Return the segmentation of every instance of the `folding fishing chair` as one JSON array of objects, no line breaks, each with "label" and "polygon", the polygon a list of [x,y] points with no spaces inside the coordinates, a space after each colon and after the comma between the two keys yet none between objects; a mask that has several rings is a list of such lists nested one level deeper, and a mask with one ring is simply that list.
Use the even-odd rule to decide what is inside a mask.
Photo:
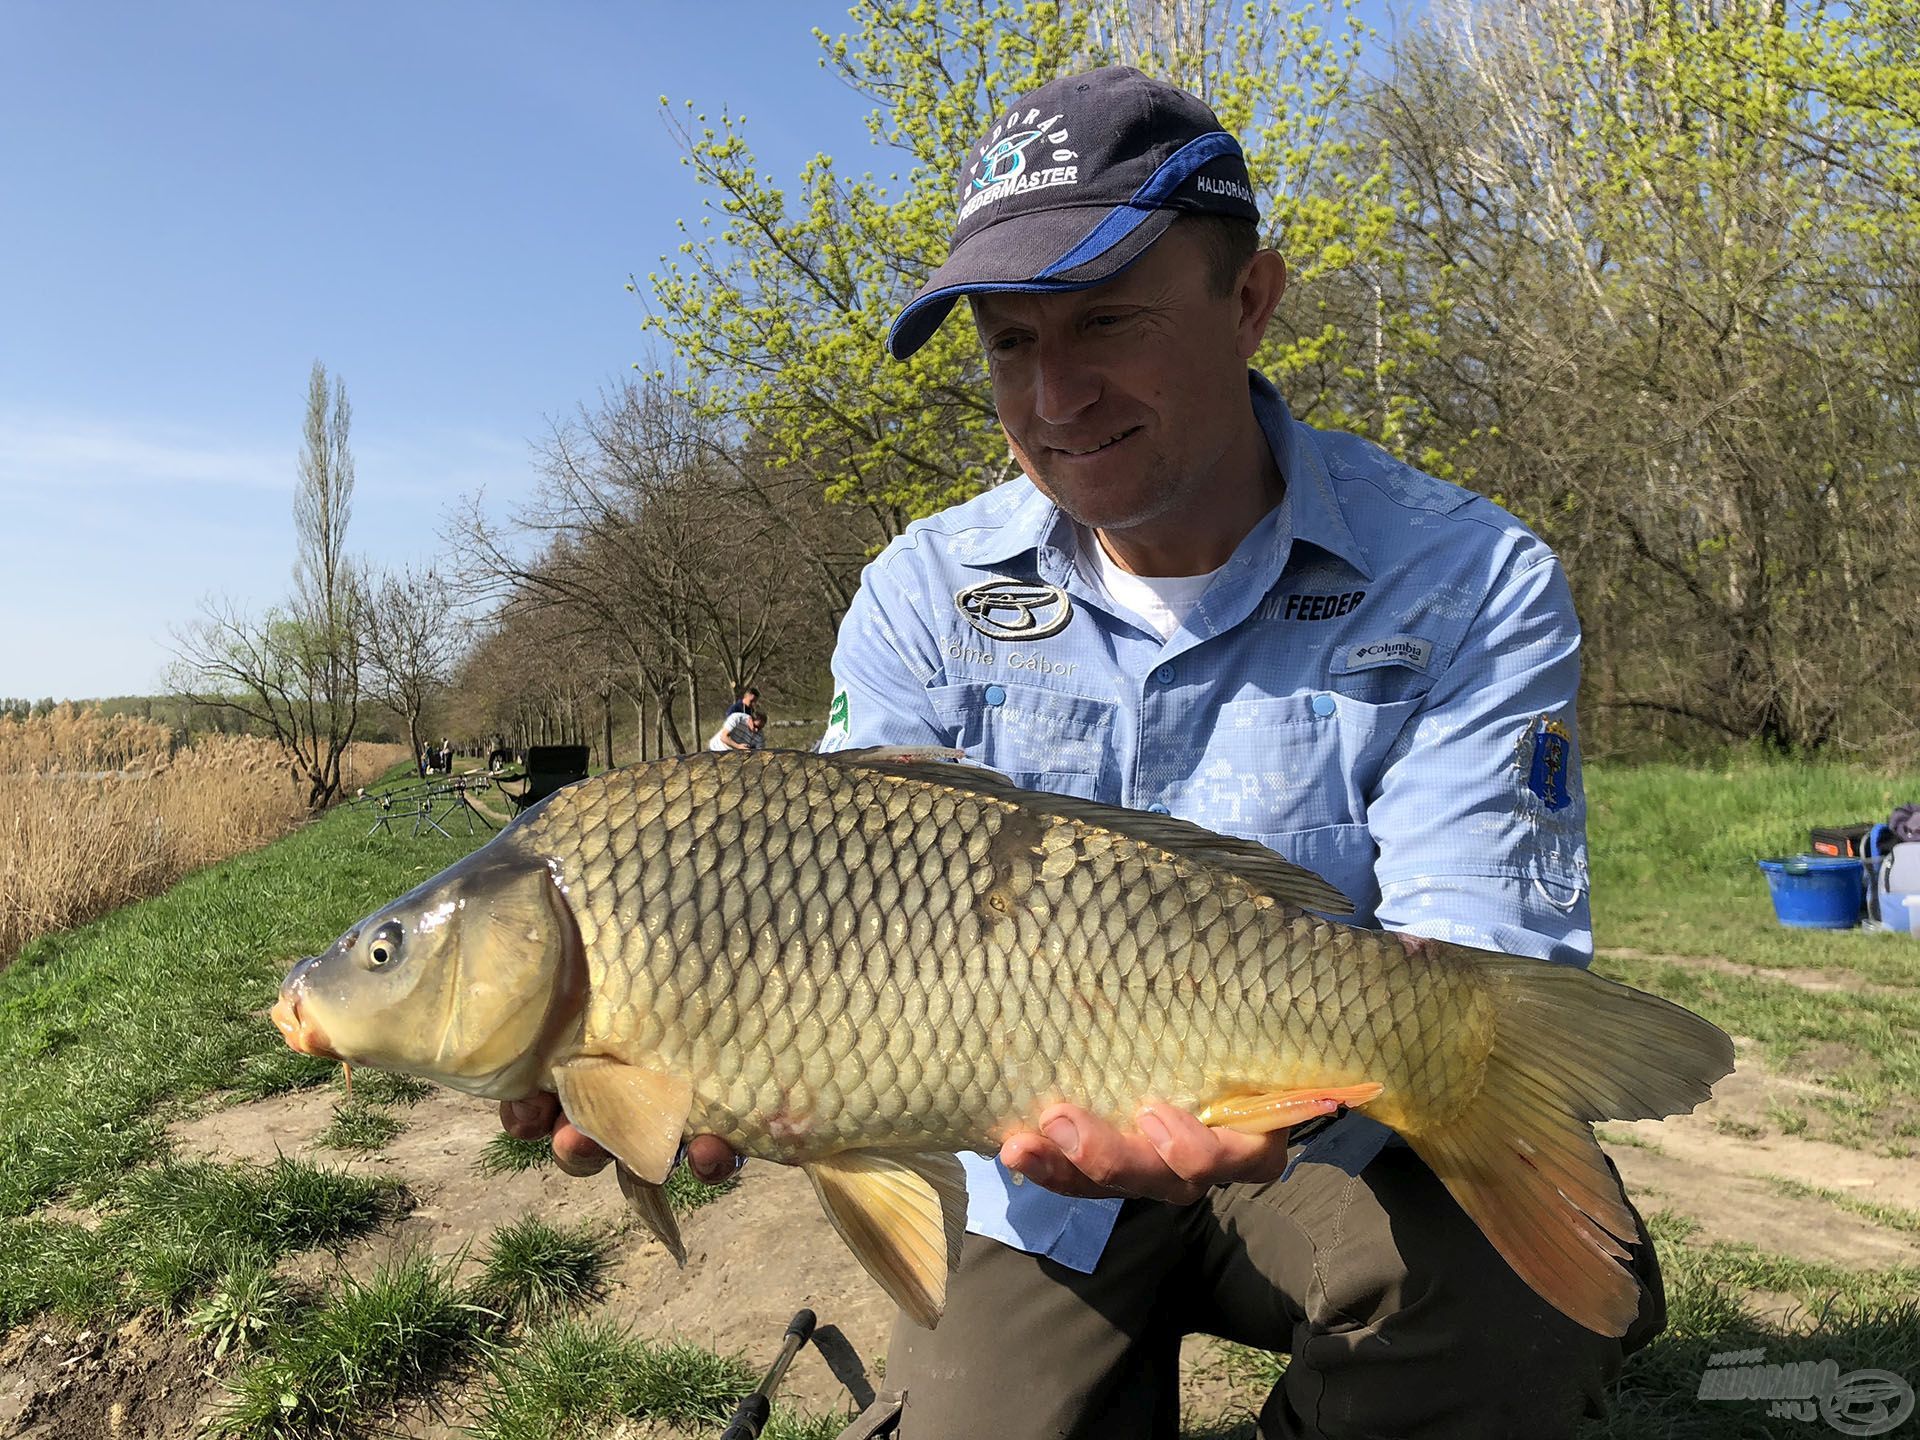
[{"label": "folding fishing chair", "polygon": [[521,812],[567,785],[587,777],[590,761],[590,747],[583,745],[529,746],[524,771],[522,789],[517,793],[496,782],[497,788]]}]

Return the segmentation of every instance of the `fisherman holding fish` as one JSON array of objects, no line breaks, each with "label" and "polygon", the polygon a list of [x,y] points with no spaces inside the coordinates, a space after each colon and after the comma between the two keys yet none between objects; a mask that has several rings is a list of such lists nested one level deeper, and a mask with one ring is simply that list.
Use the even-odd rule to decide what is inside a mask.
[{"label": "fisherman holding fish", "polygon": [[[1201,100],[1127,68],[1057,78],[1010,104],[959,162],[957,221],[950,257],[896,320],[888,344],[904,360],[965,296],[988,359],[998,414],[1024,477],[912,526],[869,566],[840,632],[828,748],[949,745],[1025,787],[1180,818],[1255,841],[1333,882],[1353,903],[1354,923],[1395,931],[1414,962],[1452,943],[1579,967],[1591,959],[1583,802],[1574,737],[1579,631],[1559,562],[1527,528],[1486,500],[1414,470],[1358,438],[1301,424],[1268,381],[1247,369],[1288,279],[1281,255],[1259,246],[1254,192],[1239,145]],[[1176,1436],[1181,1335],[1200,1331],[1292,1356],[1258,1419],[1261,1436],[1563,1436],[1666,1317],[1648,1236],[1591,1151],[1607,1224],[1574,1227],[1632,1277],[1605,1322],[1577,1323],[1505,1264],[1482,1231],[1501,1228],[1501,1205],[1476,1195],[1468,1151],[1445,1187],[1419,1153],[1363,1114],[1346,1114],[1307,1139],[1211,1125],[1165,1102],[1140,1108],[1130,1128],[1058,1102],[988,1156],[965,1154],[968,1232],[937,1329],[900,1321],[886,1379],[907,1393],[904,1439]],[[607,1156],[542,1098],[502,1107],[513,1134],[545,1133],[569,1171],[597,1170]],[[703,1134],[690,1145],[695,1171],[715,1180],[731,1169],[727,1144]],[[1554,1200],[1581,1181],[1519,1144]],[[1331,1090],[1275,1115],[1325,1114],[1363,1092]],[[1593,1052],[1632,1050],[1624,1023],[1594,1022]],[[1730,1064],[1730,1050],[1699,1062],[1709,1079]],[[1627,1095],[1614,1110],[1681,1104]],[[1558,1051],[1538,1063],[1574,1073]]]}]

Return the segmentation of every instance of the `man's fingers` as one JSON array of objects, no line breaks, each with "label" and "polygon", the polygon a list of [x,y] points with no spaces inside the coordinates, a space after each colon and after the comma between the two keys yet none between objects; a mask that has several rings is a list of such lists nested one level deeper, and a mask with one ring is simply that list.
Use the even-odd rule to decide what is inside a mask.
[{"label": "man's fingers", "polygon": [[1258,1136],[1207,1127],[1189,1112],[1165,1105],[1144,1107],[1135,1121],[1139,1132],[1150,1142],[1169,1169],[1191,1183],[1204,1187],[1224,1183],[1269,1181],[1284,1170],[1288,1131],[1282,1129]]},{"label": "man's fingers", "polygon": [[725,1141],[716,1135],[704,1134],[692,1137],[687,1144],[687,1165],[696,1178],[709,1185],[722,1184],[736,1174],[742,1161]]},{"label": "man's fingers", "polygon": [[525,1140],[543,1138],[552,1130],[559,1113],[559,1103],[556,1095],[542,1092],[526,1099],[505,1101],[500,1104],[500,1117],[503,1130],[513,1138]]},{"label": "man's fingers", "polygon": [[1034,1132],[1016,1132],[1004,1144],[998,1156],[1008,1169],[1056,1193],[1083,1198],[1110,1198],[1117,1194],[1115,1190],[1095,1183],[1082,1173],[1050,1138]]},{"label": "man's fingers", "polygon": [[553,1130],[552,1149],[556,1163],[566,1173],[576,1176],[592,1175],[603,1169],[612,1157],[603,1147],[563,1119]]}]

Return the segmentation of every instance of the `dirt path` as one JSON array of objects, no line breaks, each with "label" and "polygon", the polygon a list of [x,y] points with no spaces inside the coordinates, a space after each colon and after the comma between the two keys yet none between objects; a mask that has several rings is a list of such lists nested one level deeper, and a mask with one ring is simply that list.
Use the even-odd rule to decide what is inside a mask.
[{"label": "dirt path", "polygon": [[1844,993],[1883,996],[1913,996],[1919,987],[1869,982],[1853,972],[1843,969],[1800,969],[1756,966],[1716,956],[1666,954],[1629,947],[1608,947],[1597,950],[1598,957],[1665,963],[1739,977],[1784,983],[1810,993]]},{"label": "dirt path", "polygon": [[1768,1181],[1783,1180],[1920,1214],[1920,1166],[1823,1141],[1776,1133],[1771,1107],[1825,1088],[1766,1070],[1753,1043],[1736,1039],[1737,1070],[1718,1085],[1713,1099],[1693,1114],[1663,1120],[1601,1126],[1602,1136],[1617,1138],[1606,1145],[1642,1210],[1669,1208],[1698,1221],[1702,1240],[1746,1242],[1776,1254],[1861,1269],[1920,1264],[1920,1236],[1849,1212],[1820,1197],[1784,1193]]}]

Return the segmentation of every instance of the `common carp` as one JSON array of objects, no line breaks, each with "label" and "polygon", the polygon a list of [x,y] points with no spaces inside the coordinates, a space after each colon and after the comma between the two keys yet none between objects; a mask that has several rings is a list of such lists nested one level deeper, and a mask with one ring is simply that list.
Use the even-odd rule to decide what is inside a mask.
[{"label": "common carp", "polygon": [[1572,1319],[1602,1334],[1622,1334],[1638,1310],[1638,1282],[1621,1262],[1635,1227],[1590,1122],[1664,1117],[1699,1104],[1734,1062],[1727,1035],[1682,1007],[1578,969],[1333,923],[1351,908],[1337,889],[1265,848],[1176,819],[1023,789],[946,751],[890,748],[829,754],[705,754],[623,768],[560,790],[468,857],[363,921],[287,975],[272,1017],[295,1050],[426,1078],[496,1100],[555,1091],[573,1124],[613,1153],[628,1201],[679,1259],[685,1254],[662,1188],[685,1135],[714,1132],[743,1154],[804,1166],[832,1223],[879,1284],[919,1324],[937,1322],[965,1222],[961,1149],[988,1152],[1064,1098],[1125,1127],[1145,1101],[1171,1102],[1211,1124],[1264,1133],[1342,1103],[1384,1122],[1413,1146],[1519,1276]]}]

